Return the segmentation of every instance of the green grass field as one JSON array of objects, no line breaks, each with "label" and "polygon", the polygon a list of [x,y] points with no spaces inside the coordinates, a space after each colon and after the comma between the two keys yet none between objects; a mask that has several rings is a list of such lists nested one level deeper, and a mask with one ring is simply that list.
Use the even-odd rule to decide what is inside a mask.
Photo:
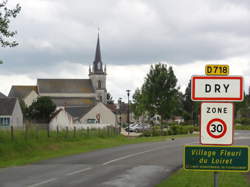
[{"label": "green grass field", "polygon": [[[155,187],[212,187],[213,185],[213,172],[207,172],[189,171],[185,171],[182,169],[175,173],[169,178],[158,185]],[[244,176],[240,173],[220,172],[219,175],[219,187],[250,187],[250,185],[247,181],[246,177]]]},{"label": "green grass field", "polygon": [[[0,131],[0,167],[14,166],[19,165],[27,164],[46,159],[51,158],[80,153],[91,151],[98,149],[108,148],[121,145],[128,144],[147,142],[167,140],[173,136],[163,137],[141,137],[135,138],[120,136],[118,136],[114,133],[109,133],[101,131],[90,131],[88,135],[86,131],[77,131],[74,137],[73,132],[62,132],[58,135],[54,132],[50,134],[50,138],[47,137],[46,131],[42,131],[38,134],[34,131],[28,132],[26,139],[24,132],[14,132],[14,140],[11,141],[10,134],[8,131]],[[174,137],[184,137],[188,135],[178,135]]]}]

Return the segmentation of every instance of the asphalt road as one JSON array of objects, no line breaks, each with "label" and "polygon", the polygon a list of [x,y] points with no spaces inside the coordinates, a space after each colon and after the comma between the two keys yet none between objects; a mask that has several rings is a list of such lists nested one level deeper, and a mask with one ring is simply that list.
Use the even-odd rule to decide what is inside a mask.
[{"label": "asphalt road", "polygon": [[[174,140],[159,142],[128,145],[81,154],[43,161],[35,164],[17,167],[2,169],[0,171],[0,187],[34,187],[38,186],[47,187],[130,187],[152,187],[171,174],[171,172],[181,167],[182,163],[182,157],[183,145],[188,144],[198,144],[198,137],[191,137],[187,138],[181,138]],[[235,134],[235,144],[244,145],[250,145],[250,132],[237,131]]]}]

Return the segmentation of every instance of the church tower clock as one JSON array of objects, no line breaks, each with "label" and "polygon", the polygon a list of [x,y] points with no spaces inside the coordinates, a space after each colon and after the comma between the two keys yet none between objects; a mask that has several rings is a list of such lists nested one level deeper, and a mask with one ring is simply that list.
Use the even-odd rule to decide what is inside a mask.
[{"label": "church tower clock", "polygon": [[97,100],[104,103],[105,104],[107,103],[107,99],[106,80],[106,64],[104,68],[103,67],[103,62],[102,64],[100,45],[99,34],[98,32],[97,44],[95,54],[95,58],[92,67],[89,68],[89,77],[91,80],[93,86],[97,95]]}]

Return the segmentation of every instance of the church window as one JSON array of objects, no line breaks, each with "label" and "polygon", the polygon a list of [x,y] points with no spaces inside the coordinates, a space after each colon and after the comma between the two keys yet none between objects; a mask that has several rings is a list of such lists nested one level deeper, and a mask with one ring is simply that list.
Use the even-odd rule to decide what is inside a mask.
[{"label": "church window", "polygon": [[93,124],[96,123],[96,119],[87,119],[87,123],[89,124]]},{"label": "church window", "polygon": [[101,63],[99,61],[98,66],[99,71],[101,68]]},{"label": "church window", "polygon": [[101,81],[99,79],[98,83],[98,87],[100,90],[101,86]]}]

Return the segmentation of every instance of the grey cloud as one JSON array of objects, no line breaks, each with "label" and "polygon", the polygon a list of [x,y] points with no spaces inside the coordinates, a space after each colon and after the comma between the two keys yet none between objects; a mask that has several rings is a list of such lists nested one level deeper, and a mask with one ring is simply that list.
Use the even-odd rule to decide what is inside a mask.
[{"label": "grey cloud", "polygon": [[[66,61],[70,61],[85,65],[91,64],[93,60],[97,34],[97,27],[101,26],[101,42],[102,54],[104,63],[125,65],[128,64],[142,64],[160,61],[168,61],[174,64],[180,64],[189,63],[199,60],[218,60],[245,55],[250,55],[250,9],[249,1],[217,1],[213,0],[209,1],[202,1],[194,0],[183,3],[183,1],[166,1],[162,0],[156,1],[120,1],[116,0],[108,1],[82,1],[78,0],[73,3],[65,0],[49,1],[41,1],[49,6],[48,12],[43,19],[39,19],[39,14],[34,10],[25,9],[30,1],[23,1],[23,15],[16,19],[13,25],[18,30],[19,34],[17,38],[20,42],[20,46],[15,49],[0,49],[0,58],[4,60],[6,64],[1,66],[1,73],[11,72],[22,73],[28,72],[34,69],[45,71],[50,68],[56,67]],[[32,13],[26,13],[30,10]],[[35,17],[29,17],[33,14]]]}]

